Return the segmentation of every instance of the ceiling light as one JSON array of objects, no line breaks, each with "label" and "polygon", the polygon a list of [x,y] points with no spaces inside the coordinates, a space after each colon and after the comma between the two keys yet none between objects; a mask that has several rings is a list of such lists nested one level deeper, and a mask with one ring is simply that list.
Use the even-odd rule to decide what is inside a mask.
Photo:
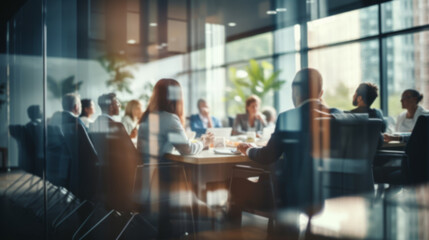
[{"label": "ceiling light", "polygon": [[266,14],[270,15],[274,15],[278,13],[274,10],[269,10],[265,12],[267,13]]},{"label": "ceiling light", "polygon": [[287,8],[278,8],[277,7],[276,12],[286,12],[287,10]]},{"label": "ceiling light", "polygon": [[237,24],[234,22],[229,22],[228,25],[230,27],[235,27]]},{"label": "ceiling light", "polygon": [[126,42],[129,44],[136,44],[136,40],[132,39],[131,39]]},{"label": "ceiling light", "polygon": [[156,22],[152,22],[148,25],[151,27],[157,27],[157,23]]}]

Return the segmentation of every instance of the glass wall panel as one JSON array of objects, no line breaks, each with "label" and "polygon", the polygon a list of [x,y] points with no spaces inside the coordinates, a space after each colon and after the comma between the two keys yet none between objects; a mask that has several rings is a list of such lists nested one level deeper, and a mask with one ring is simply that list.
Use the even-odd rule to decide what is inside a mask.
[{"label": "glass wall panel", "polygon": [[429,24],[429,16],[428,18],[429,5],[428,1],[424,0],[394,0],[381,4],[382,24],[382,31],[385,32],[395,31],[417,26],[420,26]]},{"label": "glass wall panel", "polygon": [[[329,106],[338,108],[344,110],[349,110],[353,109],[352,100],[353,95],[360,82],[370,82],[379,86],[380,82],[379,72],[378,41],[374,40],[350,44],[310,51],[308,54],[309,66],[319,70],[324,80],[324,94],[323,98]],[[381,106],[378,97],[371,107],[378,108]]]},{"label": "glass wall panel", "polygon": [[[43,90],[43,55],[42,46],[43,40],[42,1],[35,0],[26,2],[19,11],[8,21],[7,43],[7,50],[6,55],[1,55],[2,62],[1,68],[6,70],[6,77],[1,80],[2,87],[1,92],[2,99],[7,101],[1,106],[2,115],[1,120],[1,146],[2,154],[7,150],[7,166],[9,171],[1,173],[1,182],[2,202],[0,212],[2,238],[11,239],[27,239],[31,238],[42,239],[45,235],[45,225],[44,184],[44,122],[43,115],[45,111]],[[23,217],[16,217],[21,213]],[[4,154],[2,158],[3,166]]]},{"label": "glass wall panel", "polygon": [[228,43],[226,47],[226,56],[227,62],[245,61],[254,58],[262,57],[270,55],[273,53],[273,34],[270,32],[254,36],[243,39],[238,40]]},{"label": "glass wall panel", "polygon": [[308,22],[308,46],[313,47],[361,38],[378,34],[378,6],[376,5],[370,7],[343,13],[324,18],[323,18]]},{"label": "glass wall panel", "polygon": [[[388,92],[389,116],[395,117],[405,110],[401,106],[401,96],[403,91],[407,89],[414,89],[425,95],[429,90],[428,45],[429,34],[428,30],[413,34],[408,34],[386,38],[383,43],[386,50],[384,58],[387,66]],[[425,96],[420,104],[427,109],[429,108],[429,99]]]}]

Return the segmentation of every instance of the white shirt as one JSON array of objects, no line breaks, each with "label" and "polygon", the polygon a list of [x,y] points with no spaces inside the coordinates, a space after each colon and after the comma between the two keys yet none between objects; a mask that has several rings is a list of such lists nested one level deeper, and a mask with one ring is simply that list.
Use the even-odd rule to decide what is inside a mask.
[{"label": "white shirt", "polygon": [[204,145],[200,142],[192,142],[187,138],[186,133],[182,125],[178,116],[174,114],[162,111],[160,112],[150,113],[148,117],[140,123],[138,134],[138,148],[141,153],[143,158],[151,157],[162,158],[167,153],[172,153],[174,148],[178,150],[183,155],[197,154],[202,151]]},{"label": "white shirt", "polygon": [[89,118],[85,116],[80,117],[81,120],[88,129],[89,127],[89,125],[94,122],[94,120]]},{"label": "white shirt", "polygon": [[397,118],[397,120],[395,130],[398,132],[412,132],[413,129],[416,123],[419,116],[423,114],[428,113],[429,112],[419,105],[418,106],[414,115],[413,118],[408,118],[406,117],[407,111],[402,112]]},{"label": "white shirt", "polygon": [[204,117],[203,115],[199,114],[199,116],[203,124],[204,128],[207,128],[209,120],[209,119]]},{"label": "white shirt", "polygon": [[131,134],[131,131],[138,125],[138,121],[133,121],[133,119],[127,115],[126,115],[122,118],[122,122],[128,134]]}]

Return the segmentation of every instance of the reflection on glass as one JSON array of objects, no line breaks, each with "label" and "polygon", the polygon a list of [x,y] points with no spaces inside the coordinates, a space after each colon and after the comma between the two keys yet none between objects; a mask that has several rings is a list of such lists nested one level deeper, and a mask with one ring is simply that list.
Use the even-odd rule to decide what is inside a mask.
[{"label": "reflection on glass", "polygon": [[226,47],[226,56],[227,62],[234,62],[242,60],[247,60],[253,58],[265,56],[273,54],[273,48],[272,44],[273,38],[273,34],[270,32],[254,36],[243,39],[238,40],[228,43]]},{"label": "reflection on glass", "polygon": [[[354,108],[352,104],[352,98],[355,90],[360,82],[370,82],[379,86],[379,59],[377,54],[378,50],[378,41],[365,41],[367,42],[355,43],[310,51],[308,56],[309,62],[309,66],[319,70],[324,78],[324,99],[329,106],[347,110]],[[371,107],[380,108],[379,98],[378,97]]]},{"label": "reflection on glass", "polygon": [[429,9],[429,5],[428,1],[424,0],[395,0],[393,1],[389,1],[381,4],[382,19],[382,32],[387,32],[400,30],[416,26],[421,26],[429,23],[428,13]]},{"label": "reflection on glass", "polygon": [[[408,88],[415,89],[422,93],[428,92],[429,68],[427,63],[429,58],[428,56],[429,52],[425,39],[428,39],[429,35],[429,30],[414,34],[410,34],[386,38],[383,42],[386,53],[385,57],[388,87],[389,116],[396,116],[403,111],[400,100],[402,92]],[[420,104],[427,110],[429,107],[429,99],[425,96]]]},{"label": "reflection on glass", "polygon": [[352,11],[316,20],[308,22],[308,47],[314,47],[334,43],[356,39],[373,35],[378,34],[378,8],[376,5],[370,7]]}]

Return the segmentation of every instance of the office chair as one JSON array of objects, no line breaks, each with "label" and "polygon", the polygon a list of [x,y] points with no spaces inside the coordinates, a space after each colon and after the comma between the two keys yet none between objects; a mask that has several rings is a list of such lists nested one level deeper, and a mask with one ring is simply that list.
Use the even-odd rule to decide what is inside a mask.
[{"label": "office chair", "polygon": [[[429,115],[423,115],[418,118],[404,151],[379,151],[376,156],[374,162],[374,176],[377,183],[386,183],[394,185],[415,185],[424,183],[429,181]],[[395,161],[401,163],[397,164],[390,164]]]}]

